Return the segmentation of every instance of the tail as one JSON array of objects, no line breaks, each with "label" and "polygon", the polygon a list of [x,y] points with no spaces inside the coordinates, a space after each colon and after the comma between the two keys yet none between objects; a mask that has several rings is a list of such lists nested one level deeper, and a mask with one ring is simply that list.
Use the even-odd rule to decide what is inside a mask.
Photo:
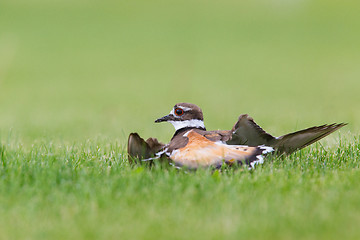
[{"label": "tail", "polygon": [[313,127],[288,134],[282,136],[275,139],[274,143],[269,146],[276,148],[279,153],[284,153],[289,154],[295,151],[303,148],[323,138],[344,126],[348,123],[344,123],[336,124],[335,123],[330,125],[325,125]]}]

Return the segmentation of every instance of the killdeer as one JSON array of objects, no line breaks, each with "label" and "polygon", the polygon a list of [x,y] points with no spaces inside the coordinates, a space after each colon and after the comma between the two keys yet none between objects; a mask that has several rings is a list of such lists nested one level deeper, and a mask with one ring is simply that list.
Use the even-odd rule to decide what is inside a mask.
[{"label": "killdeer", "polygon": [[264,155],[274,150],[279,154],[289,154],[295,151],[303,148],[321,139],[342,127],[346,125],[345,123],[325,125],[313,127],[278,137],[274,137],[265,131],[255,123],[253,119],[246,114],[240,115],[239,119],[231,130],[223,130],[207,131],[204,124],[202,111],[197,105],[188,103],[178,103],[173,108],[169,114],[156,120],[155,123],[164,122],[169,122],[175,127],[175,133],[169,143],[165,145],[159,142],[154,138],[150,138],[145,141],[136,133],[131,133],[128,142],[128,152],[130,162],[134,157],[141,159],[148,158],[155,155],[158,157],[165,155],[169,158],[177,165],[186,166],[192,168],[196,168],[202,166],[214,166],[218,167],[225,163],[230,165],[235,163],[242,164],[246,164],[252,167],[258,163],[262,163]]}]

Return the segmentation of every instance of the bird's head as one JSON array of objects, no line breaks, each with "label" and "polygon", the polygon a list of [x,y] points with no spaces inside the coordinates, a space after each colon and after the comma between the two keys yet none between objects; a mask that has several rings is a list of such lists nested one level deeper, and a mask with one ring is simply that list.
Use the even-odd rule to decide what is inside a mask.
[{"label": "bird's head", "polygon": [[173,108],[169,114],[156,120],[155,122],[157,123],[162,122],[170,122],[174,127],[176,131],[183,128],[196,128],[205,129],[203,118],[203,114],[201,108],[194,104],[188,103],[177,103]]}]

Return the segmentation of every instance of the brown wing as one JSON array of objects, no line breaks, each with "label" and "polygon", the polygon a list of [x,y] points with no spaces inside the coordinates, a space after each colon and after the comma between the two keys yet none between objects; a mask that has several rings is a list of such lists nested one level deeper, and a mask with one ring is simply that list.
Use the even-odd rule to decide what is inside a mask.
[{"label": "brown wing", "polygon": [[165,145],[161,143],[155,138],[148,138],[145,142],[143,138],[142,138],[136,133],[132,133],[129,135],[128,142],[127,150],[128,152],[128,159],[131,164],[137,162],[136,160],[140,160],[145,159],[152,157],[165,146]]},{"label": "brown wing", "polygon": [[337,130],[346,125],[348,125],[344,123],[336,124],[317,126],[302,130],[292,133],[284,135],[276,139],[272,147],[276,148],[279,153],[285,153],[289,154],[299,149],[301,149],[327,136]]},{"label": "brown wing", "polygon": [[262,163],[263,159],[261,155],[274,150],[268,147],[253,147],[232,145],[228,145],[218,142],[214,142],[201,135],[192,129],[185,135],[188,139],[187,145],[171,152],[170,157],[177,165],[185,166],[191,168],[206,167],[213,166],[218,167],[224,163],[231,164],[236,163],[241,164],[245,163],[253,167],[256,162]]},{"label": "brown wing", "polygon": [[280,154],[284,153],[289,154],[295,151],[303,148],[323,138],[337,130],[346,125],[345,123],[317,126],[302,130],[292,133],[287,134],[283,136],[276,138],[266,132],[259,126],[255,123],[253,119],[246,114],[240,116],[238,121],[232,129],[233,133],[230,140],[226,144],[236,145],[236,144],[240,145],[244,144],[246,145],[253,146],[264,145],[273,147],[276,151]]},{"label": "brown wing", "polygon": [[267,145],[271,146],[275,139],[273,136],[266,132],[259,126],[254,122],[253,118],[252,118],[246,114],[241,114],[237,122],[232,129],[232,134],[231,139],[226,142],[227,144],[234,145],[245,145],[252,146]]}]

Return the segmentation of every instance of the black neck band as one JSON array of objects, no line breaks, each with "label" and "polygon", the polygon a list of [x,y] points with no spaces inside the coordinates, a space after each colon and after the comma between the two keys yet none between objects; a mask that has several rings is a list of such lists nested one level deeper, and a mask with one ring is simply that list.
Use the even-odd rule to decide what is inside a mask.
[{"label": "black neck band", "polygon": [[181,128],[177,130],[174,134],[172,138],[173,138],[177,135],[182,132],[187,132],[189,130],[193,129],[197,129],[206,131],[206,128],[202,127],[183,127],[185,128]]}]

